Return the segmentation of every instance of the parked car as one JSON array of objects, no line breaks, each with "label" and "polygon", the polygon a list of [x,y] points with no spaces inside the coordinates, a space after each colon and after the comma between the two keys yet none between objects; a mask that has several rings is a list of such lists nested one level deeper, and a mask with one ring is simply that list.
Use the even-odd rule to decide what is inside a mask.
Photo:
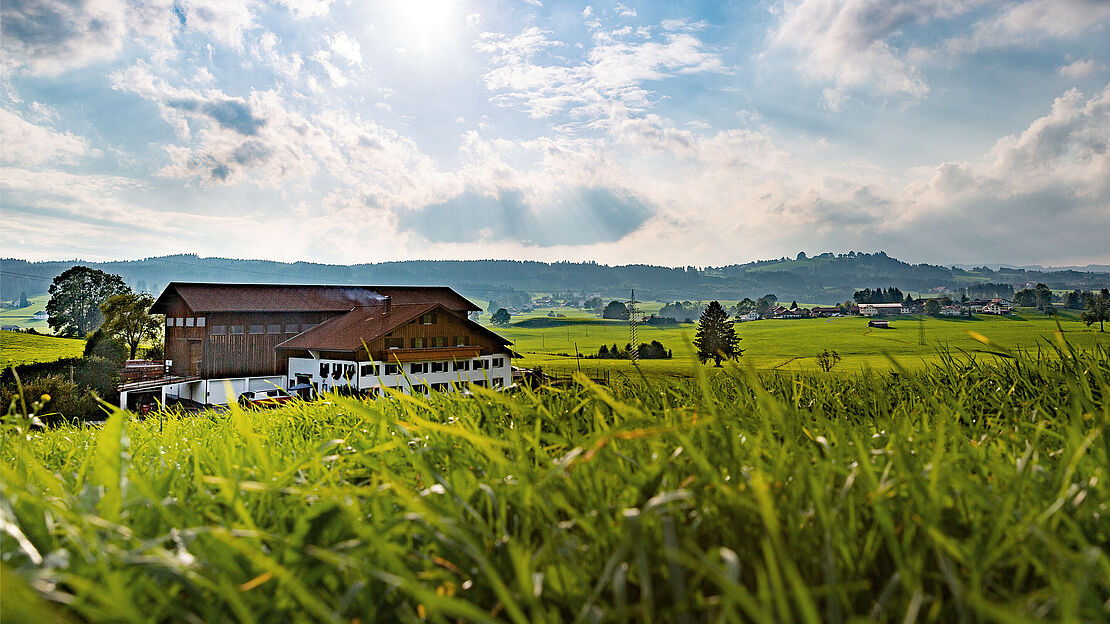
[{"label": "parked car", "polygon": [[239,404],[245,408],[264,408],[277,407],[294,400],[295,397],[279,387],[268,391],[249,391],[241,393],[238,398]]}]

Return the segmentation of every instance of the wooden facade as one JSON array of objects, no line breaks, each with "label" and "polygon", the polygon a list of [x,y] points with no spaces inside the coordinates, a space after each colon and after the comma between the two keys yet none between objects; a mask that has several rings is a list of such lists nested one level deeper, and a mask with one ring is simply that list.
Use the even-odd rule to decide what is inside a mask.
[{"label": "wooden facade", "polygon": [[[319,287],[324,295],[293,302],[317,309],[309,311],[290,310],[288,300],[271,303],[289,291],[276,284],[256,302],[259,308],[269,305],[284,305],[287,309],[280,311],[246,310],[241,292],[237,293],[235,285],[215,285],[201,294],[220,293],[206,302],[196,297],[207,310],[193,310],[171,283],[152,311],[166,316],[165,359],[172,361],[168,373],[176,376],[206,379],[287,375],[289,357],[307,355],[307,349],[318,348],[310,345],[298,350],[278,349],[278,345],[322,323],[353,313],[352,308],[326,299],[326,295],[337,292],[335,287]],[[387,361],[392,352],[407,361],[412,361],[417,354],[428,353],[428,360],[457,357],[465,352],[468,357],[510,352],[502,339],[466,319],[466,312],[476,307],[449,289],[432,287],[425,293],[416,287],[383,287],[396,289],[400,295],[416,299],[426,297],[433,302],[425,305],[433,309],[381,335],[366,335],[356,327],[352,347],[342,353],[323,349],[316,356],[326,358]],[[387,298],[355,309],[376,310],[384,323],[400,306],[390,307]],[[219,310],[213,300],[226,295],[229,299],[239,296],[235,311]],[[259,285],[242,286],[242,292],[259,293]],[[301,292],[310,292],[315,287],[295,286]],[[207,286],[185,284],[196,291]],[[360,346],[363,340],[370,351]],[[247,303],[254,303],[253,295]]]}]

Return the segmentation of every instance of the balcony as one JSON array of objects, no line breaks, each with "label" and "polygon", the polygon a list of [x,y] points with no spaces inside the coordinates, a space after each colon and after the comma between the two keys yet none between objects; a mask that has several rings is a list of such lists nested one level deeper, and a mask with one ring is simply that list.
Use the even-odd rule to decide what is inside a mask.
[{"label": "balcony", "polygon": [[408,362],[442,360],[446,361],[457,360],[465,360],[475,358],[480,355],[481,347],[477,346],[456,346],[454,347],[430,347],[414,349],[393,349],[383,352],[383,360],[390,363],[397,362]]}]

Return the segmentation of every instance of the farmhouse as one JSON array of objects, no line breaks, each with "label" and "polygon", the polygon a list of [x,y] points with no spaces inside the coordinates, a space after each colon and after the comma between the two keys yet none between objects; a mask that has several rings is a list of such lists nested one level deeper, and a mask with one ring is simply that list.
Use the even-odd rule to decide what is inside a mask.
[{"label": "farmhouse", "polygon": [[859,315],[864,316],[893,315],[899,315],[903,313],[902,303],[861,303],[859,307]]},{"label": "farmhouse", "polygon": [[311,392],[339,391],[375,395],[384,386],[411,392],[449,389],[451,382],[499,387],[511,382],[510,342],[467,318],[469,313],[480,308],[447,287],[226,284],[173,282],[155,301],[150,313],[165,315],[165,366],[162,374],[123,372],[121,387],[121,406],[134,408],[140,402],[185,400],[207,405],[232,402],[244,393],[274,396],[294,388]]}]

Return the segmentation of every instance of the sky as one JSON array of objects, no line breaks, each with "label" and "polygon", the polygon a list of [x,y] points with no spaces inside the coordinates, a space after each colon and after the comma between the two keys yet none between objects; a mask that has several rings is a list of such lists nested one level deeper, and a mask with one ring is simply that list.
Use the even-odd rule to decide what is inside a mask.
[{"label": "sky", "polygon": [[1110,264],[1110,0],[816,0],[617,2],[465,0],[4,0],[0,7],[0,256],[33,259],[130,259],[176,253],[345,264],[411,259],[521,259],[716,266],[805,253],[879,251],[913,263]]}]

